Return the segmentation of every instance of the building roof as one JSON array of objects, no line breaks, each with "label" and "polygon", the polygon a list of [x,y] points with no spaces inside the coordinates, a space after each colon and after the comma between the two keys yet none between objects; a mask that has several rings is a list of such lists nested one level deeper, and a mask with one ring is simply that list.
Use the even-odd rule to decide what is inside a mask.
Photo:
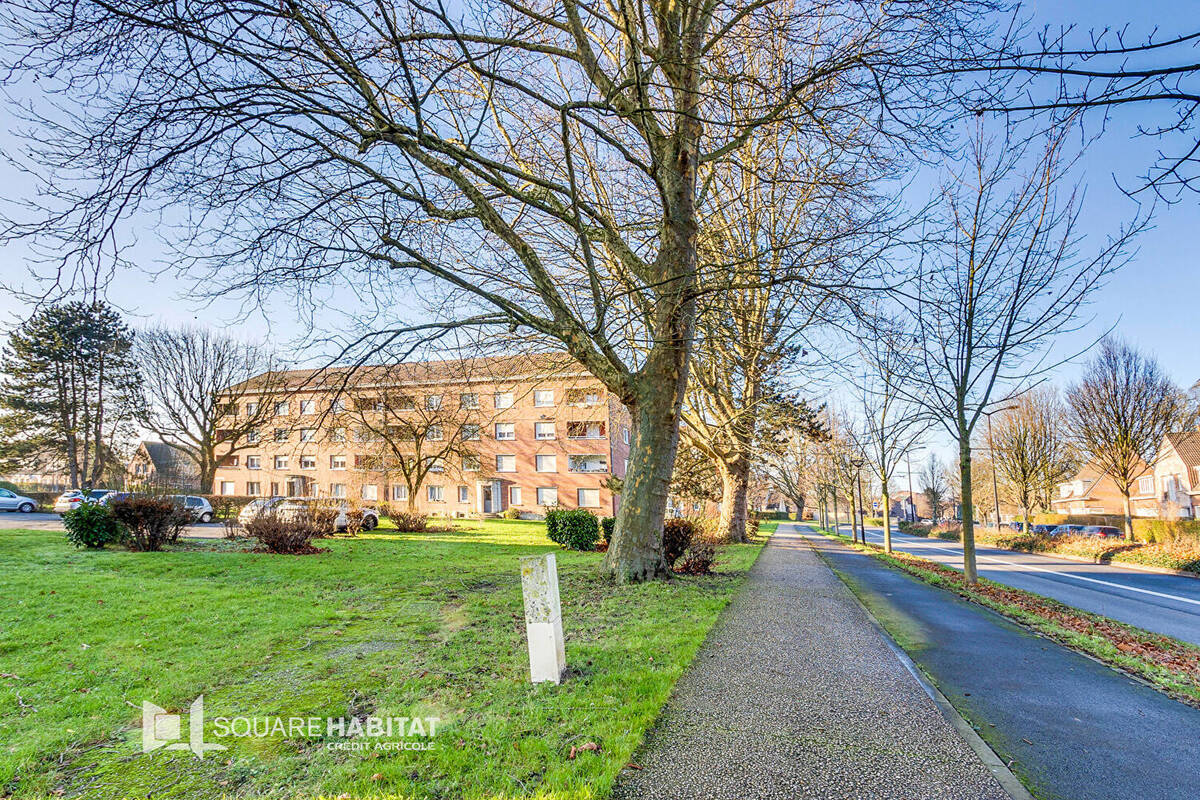
[{"label": "building roof", "polygon": [[179,450],[161,441],[143,441],[140,446],[152,463],[157,474],[164,477],[169,476],[185,477],[198,476],[198,470],[193,460]]},{"label": "building roof", "polygon": [[265,372],[229,389],[236,390],[263,388],[290,390],[338,390],[352,386],[358,389],[389,386],[479,382],[515,381],[536,377],[593,377],[576,360],[563,353],[531,353],[527,354],[444,360],[326,367]]},{"label": "building roof", "polygon": [[1175,451],[1188,469],[1191,470],[1200,464],[1200,431],[1186,431],[1166,434],[1166,440]]}]

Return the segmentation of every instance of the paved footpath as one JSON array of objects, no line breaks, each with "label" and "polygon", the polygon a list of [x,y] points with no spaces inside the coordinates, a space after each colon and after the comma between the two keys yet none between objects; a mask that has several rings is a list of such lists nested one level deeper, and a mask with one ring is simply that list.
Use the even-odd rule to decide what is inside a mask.
[{"label": "paved footpath", "polygon": [[1200,712],[1100,663],[1061,646],[986,609],[919,580],[804,527],[817,551],[846,579],[929,678],[1039,797],[1058,800],[1111,800],[1116,797],[1143,800],[1181,800],[1200,797]]},{"label": "paved footpath", "polygon": [[659,722],[634,760],[643,770],[626,769],[615,792],[616,798],[742,800],[761,798],[834,798],[914,800],[1006,800],[1009,796],[897,656],[851,593],[792,526],[781,526],[764,550],[742,588],[708,636],[690,669],[681,678]]}]

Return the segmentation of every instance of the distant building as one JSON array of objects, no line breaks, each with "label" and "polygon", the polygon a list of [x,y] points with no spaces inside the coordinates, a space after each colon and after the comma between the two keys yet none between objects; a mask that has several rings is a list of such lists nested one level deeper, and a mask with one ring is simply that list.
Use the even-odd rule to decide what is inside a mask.
[{"label": "distant building", "polygon": [[199,472],[194,461],[181,451],[161,441],[142,441],[131,458],[126,470],[126,483],[127,487],[150,486],[187,491],[197,491],[200,487]]},{"label": "distant building", "polygon": [[[1059,484],[1058,495],[1051,500],[1051,509],[1053,513],[1071,515],[1097,515],[1124,516],[1124,503],[1123,498],[1113,479],[1092,463],[1087,463],[1069,480]],[[1154,502],[1153,474],[1148,472],[1135,480],[1131,493],[1131,505],[1133,516],[1153,517],[1157,515],[1157,508]]]},{"label": "distant building", "polygon": [[1166,519],[1184,518],[1195,519],[1200,508],[1200,432],[1188,431],[1166,434],[1152,473],[1139,479],[1138,501],[1135,505],[1143,511],[1137,516],[1156,516]]}]

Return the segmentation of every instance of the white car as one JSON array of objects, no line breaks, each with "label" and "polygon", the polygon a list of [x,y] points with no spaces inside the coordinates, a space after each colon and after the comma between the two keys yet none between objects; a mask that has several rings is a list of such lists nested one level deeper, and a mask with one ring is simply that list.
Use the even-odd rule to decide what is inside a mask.
[{"label": "white car", "polygon": [[54,513],[62,514],[79,507],[83,502],[98,502],[113,490],[92,490],[86,493],[80,490],[68,490],[57,498],[53,508]]},{"label": "white car", "polygon": [[240,510],[237,519],[239,524],[243,526],[265,513],[272,513],[278,504],[287,498],[279,496],[271,496],[273,497],[259,498],[250,501]]},{"label": "white car", "polygon": [[31,513],[37,509],[37,501],[31,498],[17,494],[7,489],[0,488],[0,510],[12,512]]},{"label": "white car", "polygon": [[[311,504],[316,501],[310,498],[284,498],[273,510],[280,518],[286,520],[307,512]],[[348,513],[351,509],[347,502],[341,501],[337,507],[337,516],[334,524],[337,531],[344,531],[349,527]],[[378,526],[378,512],[371,508],[358,509],[362,515],[361,529],[367,531],[372,530]],[[326,500],[320,502],[330,502]]]}]

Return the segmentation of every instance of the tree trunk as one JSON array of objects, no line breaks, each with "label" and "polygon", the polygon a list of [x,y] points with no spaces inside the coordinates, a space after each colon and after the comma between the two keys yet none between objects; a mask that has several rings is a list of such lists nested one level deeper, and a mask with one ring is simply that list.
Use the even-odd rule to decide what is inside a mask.
[{"label": "tree trunk", "polygon": [[745,542],[747,538],[749,475],[749,461],[740,455],[728,461],[721,459],[716,462],[722,485],[722,495],[718,531],[723,540],[729,542]]},{"label": "tree trunk", "polygon": [[1124,525],[1127,541],[1131,543],[1135,540],[1132,526],[1132,515],[1131,500],[1129,491],[1127,489],[1122,492],[1124,515]]},{"label": "tree trunk", "polygon": [[689,346],[682,342],[669,353],[655,352],[648,361],[639,379],[639,397],[630,409],[634,424],[628,471],[624,478],[613,534],[604,562],[604,569],[619,582],[636,582],[670,576],[670,571],[662,553],[662,532],[679,438],[679,420],[686,386]]},{"label": "tree trunk", "polygon": [[977,583],[977,575],[973,521],[973,490],[971,480],[971,451],[969,439],[960,435],[959,448],[959,463],[961,487],[962,527],[962,543],[964,563],[964,577],[968,583]]},{"label": "tree trunk", "polygon": [[[885,552],[892,553],[892,535],[890,519],[890,495],[885,488],[882,494],[882,507],[884,523],[884,540]],[[883,485],[886,487],[886,480]]]}]

